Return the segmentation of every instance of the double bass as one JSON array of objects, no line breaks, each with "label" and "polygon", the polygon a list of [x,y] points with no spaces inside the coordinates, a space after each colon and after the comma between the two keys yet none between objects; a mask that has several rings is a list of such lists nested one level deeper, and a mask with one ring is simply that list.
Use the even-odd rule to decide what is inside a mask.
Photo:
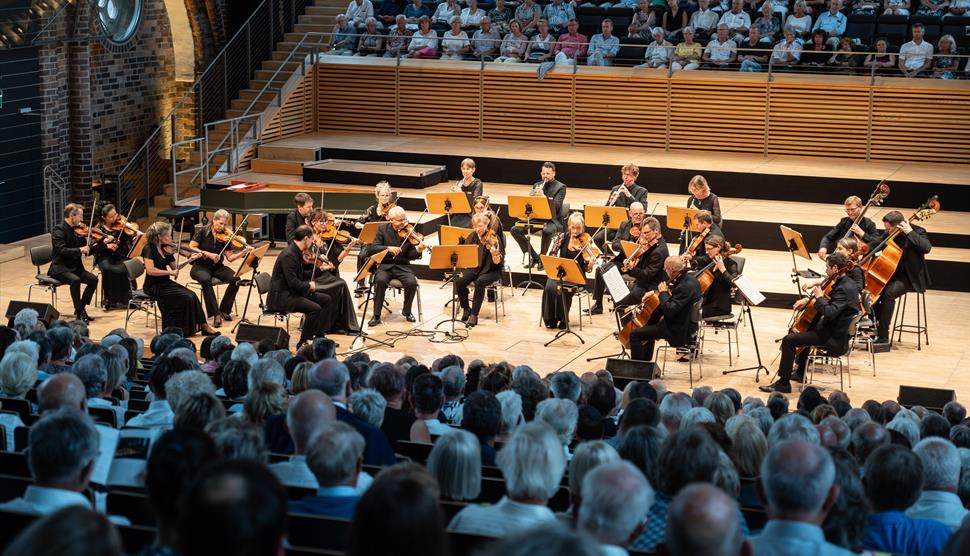
[{"label": "double bass", "polygon": [[[901,232],[898,226],[881,243],[874,248],[861,264],[865,274],[865,287],[864,291],[869,293],[869,299],[873,304],[877,301],[883,290],[891,279],[899,264],[903,254],[902,248],[893,241]],[[927,220],[942,209],[937,195],[931,197],[908,218],[909,223]]]},{"label": "double bass", "polygon": [[[852,226],[856,226],[861,222],[869,208],[873,206],[880,206],[890,193],[890,188],[884,179],[876,187],[866,204],[860,212],[858,216],[853,220]],[[868,245],[861,241],[861,238],[859,238],[860,243],[858,251],[861,255],[865,255],[868,250]],[[853,234],[850,227],[842,239],[850,238]]]}]

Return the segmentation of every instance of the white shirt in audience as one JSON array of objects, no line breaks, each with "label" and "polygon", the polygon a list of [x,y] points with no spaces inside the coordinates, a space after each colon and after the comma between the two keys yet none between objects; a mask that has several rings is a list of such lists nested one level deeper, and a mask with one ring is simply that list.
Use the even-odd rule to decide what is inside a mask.
[{"label": "white shirt in audience", "polygon": [[429,434],[440,436],[449,433],[455,429],[437,419],[425,419],[424,421],[428,428]]},{"label": "white shirt in audience", "polygon": [[737,45],[733,40],[728,39],[723,42],[718,41],[716,35],[707,45],[706,50],[712,61],[722,61],[729,60],[733,51],[736,50]]},{"label": "white shirt in audience", "polygon": [[26,490],[23,497],[0,504],[1,510],[43,515],[48,515],[66,507],[77,506],[93,509],[90,500],[81,493],[67,490],[29,485]]},{"label": "white shirt in audience", "polygon": [[0,413],[0,426],[3,426],[5,430],[6,442],[5,450],[9,452],[15,452],[15,442],[14,429],[18,427],[24,427],[24,424],[18,415],[6,413]]},{"label": "white shirt in audience", "polygon": [[127,423],[128,426],[150,427],[171,427],[173,423],[174,414],[167,400],[151,401],[147,411],[139,415],[132,417]]},{"label": "white shirt in audience", "polygon": [[[292,455],[289,460],[270,464],[269,468],[284,486],[317,489],[319,485],[315,477],[309,469],[304,455]],[[363,470],[359,475],[355,489],[361,496],[373,482],[373,477]]]},{"label": "white shirt in audience", "polygon": [[116,406],[106,399],[94,397],[96,398],[90,398],[86,401],[89,407],[103,408],[110,408],[116,413],[116,422],[119,429],[124,423],[125,409],[119,405]]},{"label": "white shirt in audience", "polygon": [[785,21],[784,27],[790,26],[799,35],[808,33],[811,31],[812,23],[811,15],[807,14],[799,18],[792,14],[790,14]]},{"label": "white shirt in audience", "polygon": [[905,67],[910,70],[914,70],[922,67],[928,57],[932,57],[934,50],[932,45],[923,39],[918,45],[913,41],[907,42],[900,47],[899,54],[900,59],[904,62]]},{"label": "white shirt in audience", "polygon": [[960,527],[963,521],[970,516],[970,510],[965,509],[956,493],[938,490],[924,490],[916,502],[905,512],[908,517],[916,519],[929,519],[941,522],[948,527],[955,533]]},{"label": "white shirt in audience", "polygon": [[353,25],[363,25],[366,19],[374,16],[374,10],[372,2],[369,0],[363,0],[359,6],[355,0],[351,0],[346,11],[345,15],[348,21]]},{"label": "white shirt in audience", "polygon": [[476,27],[481,25],[482,18],[486,15],[485,11],[479,8],[475,13],[471,13],[469,8],[464,8],[461,13],[460,18],[462,27],[474,26]]},{"label": "white shirt in audience", "polygon": [[539,524],[552,522],[556,520],[555,514],[548,507],[521,503],[513,501],[507,497],[503,497],[498,503],[489,506],[473,505],[468,506],[457,513],[448,525],[448,530],[458,532],[497,537],[503,537],[507,535]]}]

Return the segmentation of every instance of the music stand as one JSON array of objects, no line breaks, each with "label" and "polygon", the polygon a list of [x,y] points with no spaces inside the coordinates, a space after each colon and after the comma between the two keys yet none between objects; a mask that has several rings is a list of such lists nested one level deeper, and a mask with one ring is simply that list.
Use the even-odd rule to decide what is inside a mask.
[{"label": "music stand", "polygon": [[246,315],[251,297],[251,293],[255,284],[255,280],[260,260],[265,256],[270,246],[268,243],[264,243],[248,253],[235,273],[235,278],[241,278],[248,268],[251,268],[251,277],[248,279],[240,279],[237,285],[248,287],[244,308],[240,320],[232,327],[232,332],[235,333],[238,327],[243,323],[252,324],[248,319]]},{"label": "music stand", "polygon": [[804,243],[801,233],[785,225],[780,225],[780,230],[788,250],[791,254],[793,265],[792,276],[792,283],[796,284],[796,293],[801,296],[801,290],[800,277],[811,277],[798,270],[795,254],[809,261],[813,260]]},{"label": "music stand", "polygon": [[433,270],[445,270],[445,279],[452,281],[452,315],[450,319],[445,319],[434,326],[436,330],[440,325],[451,322],[451,335],[455,335],[455,322],[463,322],[456,318],[457,302],[457,285],[454,279],[460,275],[460,270],[479,267],[479,245],[440,245],[432,247],[429,268]]},{"label": "music stand", "polygon": [[758,305],[765,300],[765,296],[755,287],[753,283],[743,276],[738,276],[733,282],[742,296],[742,313],[746,313],[751,328],[758,365],[752,367],[722,371],[723,375],[736,373],[745,371],[756,370],[755,383],[759,382],[759,376],[762,369],[766,371],[766,376],[770,376],[770,371],[763,365],[761,357],[751,310],[751,305]]},{"label": "music stand", "polygon": [[361,244],[372,244],[381,225],[385,224],[387,221],[381,221],[379,222],[368,222],[360,231],[358,238]]},{"label": "music stand", "polygon": [[[392,343],[383,340],[372,338],[364,331],[368,306],[373,297],[373,292],[374,284],[372,279],[369,285],[364,303],[358,331],[351,343],[351,350],[358,339],[362,341],[370,340],[390,348],[394,347]],[[359,282],[364,280],[371,276],[372,272],[383,260],[389,251],[385,248],[370,256],[355,277],[354,281]],[[377,223],[368,223],[365,227],[369,226]]]},{"label": "music stand", "polygon": [[[533,226],[532,220],[541,220],[548,221],[553,219],[552,200],[546,197],[532,196],[508,196],[508,212],[511,217],[525,221],[528,241],[531,249]],[[543,288],[543,285],[533,280],[531,253],[530,249],[527,271],[527,280],[519,283],[516,288],[523,286],[522,296],[532,284]]]},{"label": "music stand", "polygon": [[460,191],[456,192],[430,193],[426,194],[426,205],[429,213],[438,214],[445,214],[449,227],[451,224],[451,214],[470,214],[472,210],[468,195]]},{"label": "music stand", "polygon": [[698,209],[675,207],[667,205],[666,223],[668,228],[681,231],[678,241],[681,246],[681,251],[685,250],[691,239],[690,234],[700,232],[692,218],[700,211]]},{"label": "music stand", "polygon": [[[595,236],[602,230],[614,230],[619,228],[622,223],[628,219],[627,209],[623,207],[600,206],[594,205],[586,205],[584,208],[584,219],[587,225],[593,225],[598,222],[599,224],[597,230],[591,235]],[[604,245],[609,246],[609,232],[605,231],[603,237],[604,241]]]},{"label": "music stand", "polygon": [[630,258],[634,252],[638,249],[639,245],[638,243],[624,240],[620,240],[621,249],[626,259]]},{"label": "music stand", "polygon": [[583,338],[578,334],[572,331],[569,324],[569,315],[566,309],[564,284],[579,286],[586,284],[586,276],[575,259],[544,255],[540,255],[548,279],[558,281],[557,285],[565,324],[565,328],[558,331],[554,338],[543,345],[547,347],[566,335],[571,334],[580,340],[581,344],[585,344]]},{"label": "music stand", "polygon": [[[439,245],[463,245],[467,237],[471,234],[473,230],[468,228],[457,227],[446,225],[442,225],[439,229]],[[442,284],[439,289],[446,287],[454,278],[447,278]]]}]

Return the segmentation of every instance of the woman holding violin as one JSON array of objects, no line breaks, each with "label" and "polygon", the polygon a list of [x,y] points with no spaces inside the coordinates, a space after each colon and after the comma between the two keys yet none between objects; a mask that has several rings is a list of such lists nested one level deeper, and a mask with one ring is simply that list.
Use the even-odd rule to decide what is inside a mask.
[{"label": "woman holding violin", "polygon": [[[575,259],[584,271],[592,271],[596,266],[598,250],[590,235],[585,232],[585,223],[582,213],[577,212],[570,215],[567,221],[567,233],[557,235],[550,248],[549,254],[557,257]],[[547,328],[556,328],[565,329],[574,292],[572,288],[566,288],[560,297],[559,283],[556,279],[548,278],[542,296],[542,320]]]},{"label": "woman holding violin", "polygon": [[[52,250],[52,261],[47,273],[54,279],[69,286],[76,319],[88,322],[95,320],[87,314],[85,307],[90,304],[99,278],[84,268],[82,256],[91,254],[92,248],[89,242],[98,238],[92,237],[93,233],[83,221],[83,206],[72,203],[66,206],[63,212],[63,222],[54,226],[51,232]],[[81,284],[86,285],[82,295]]]},{"label": "woman holding violin", "polygon": [[[234,261],[248,254],[252,249],[242,236],[237,235],[226,227],[231,215],[225,210],[221,209],[215,212],[209,224],[200,228],[191,241],[189,246],[200,251],[201,255],[192,264],[190,276],[200,284],[206,312],[213,320],[214,327],[219,328],[223,321],[232,321],[231,312],[239,286],[235,271],[227,267],[224,263]],[[221,301],[217,301],[213,285],[214,277],[228,285]]]},{"label": "woman holding violin", "polygon": [[[477,325],[479,312],[484,301],[486,288],[501,278],[505,249],[504,238],[491,229],[489,215],[480,213],[472,216],[471,224],[474,231],[465,238],[465,245],[479,245],[479,267],[464,270],[459,278],[455,279],[456,289],[462,312],[461,320],[471,327]],[[474,282],[474,295],[471,305],[469,305],[469,286]]]},{"label": "woman holding violin", "polygon": [[738,263],[730,258],[732,252],[722,237],[714,235],[707,237],[704,244],[705,254],[711,267],[706,270],[712,273],[712,279],[709,286],[704,294],[704,301],[702,307],[702,317],[710,317],[731,314],[732,298],[732,291],[734,280],[738,275]]},{"label": "woman holding violin", "polygon": [[[386,222],[388,219],[388,212],[396,206],[392,201],[392,191],[389,182],[385,181],[379,181],[375,187],[375,192],[376,204],[367,208],[354,224],[354,227],[358,230],[362,230],[367,223],[376,222]],[[368,258],[376,252],[372,245],[366,244],[361,246],[360,250],[357,257],[357,271],[359,272]],[[356,296],[359,297],[368,290],[364,282],[359,282],[355,291]]]},{"label": "woman holding violin", "polygon": [[[487,216],[489,220],[489,228],[499,236],[504,236],[504,229],[500,219],[490,206],[489,197],[482,195],[475,197],[472,207],[473,209],[472,216],[479,214],[483,214]],[[503,238],[503,247],[504,245],[504,237]]]},{"label": "woman holding violin", "polygon": [[103,292],[103,305],[105,310],[126,308],[131,296],[131,286],[126,268],[123,263],[127,260],[135,240],[142,234],[133,224],[129,224],[125,218],[119,214],[113,204],[106,204],[101,207],[99,222],[94,228],[103,235],[104,239],[93,244],[92,249],[96,265],[101,269]]},{"label": "woman holding violin", "polygon": [[321,326],[321,331],[329,333],[357,333],[359,327],[352,295],[346,282],[340,276],[339,267],[351,248],[359,241],[347,232],[341,231],[333,219],[333,215],[320,209],[313,209],[308,218],[309,223],[314,232],[312,245],[305,253],[305,260],[308,264],[304,272],[315,281],[317,291],[327,294],[331,297],[331,309]]},{"label": "woman holding violin", "polygon": [[387,211],[388,223],[381,225],[374,240],[372,252],[376,253],[386,249],[386,253],[374,276],[374,311],[372,319],[368,323],[369,327],[381,324],[381,315],[383,310],[385,293],[390,280],[395,279],[401,282],[404,290],[403,315],[408,322],[417,322],[412,312],[412,305],[418,286],[415,274],[409,262],[419,258],[426,247],[421,235],[415,231],[413,226],[408,223],[405,209],[396,206]]},{"label": "woman holding violin", "polygon": [[[200,251],[176,244],[172,237],[172,225],[166,222],[156,222],[149,227],[146,234],[147,243],[143,257],[146,277],[143,286],[144,292],[155,300],[161,312],[163,327],[175,326],[182,329],[184,337],[189,337],[200,331],[207,336],[220,334],[207,321],[199,298],[190,290],[175,281],[182,267],[203,257]],[[185,254],[187,258],[177,263],[176,253]]]}]

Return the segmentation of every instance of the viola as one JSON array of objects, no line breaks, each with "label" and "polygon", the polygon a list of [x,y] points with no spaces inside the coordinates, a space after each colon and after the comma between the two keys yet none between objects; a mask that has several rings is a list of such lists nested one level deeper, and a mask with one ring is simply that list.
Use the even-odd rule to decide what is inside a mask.
[{"label": "viola", "polygon": [[[709,288],[713,283],[714,279],[714,269],[716,261],[712,260],[712,261],[696,272],[696,278],[700,285],[702,295],[706,293]],[[722,257],[728,257],[741,252],[743,248],[742,244],[737,244],[732,248],[727,250],[722,253]]]},{"label": "viola", "polygon": [[660,237],[659,235],[655,238],[651,240],[646,240],[646,235],[641,235],[639,238],[638,246],[634,252],[624,261],[623,265],[624,269],[631,269],[635,267],[639,261],[639,260],[645,253],[659,242]]},{"label": "viola", "polygon": [[332,241],[334,240],[338,243],[348,243],[354,240],[353,236],[345,232],[340,231],[332,221],[328,221],[324,228],[324,229],[317,234],[323,241]]},{"label": "viola", "polygon": [[121,233],[130,237],[134,237],[142,233],[137,223],[130,222],[125,216],[119,215],[117,220],[112,225],[105,225],[106,229],[116,234]]},{"label": "viola", "polygon": [[398,230],[396,230],[399,237],[406,242],[410,242],[412,245],[417,246],[424,242],[424,236],[416,232],[413,225],[408,224]]},{"label": "viola", "polygon": [[379,217],[386,220],[388,214],[391,209],[397,206],[395,203],[391,202],[386,205],[378,205],[377,209],[377,213]]},{"label": "viola", "polygon": [[231,234],[227,229],[223,229],[222,231],[218,232],[213,231],[213,236],[216,242],[226,244],[233,249],[243,249],[249,246],[248,245],[244,237],[237,234],[235,235]]},{"label": "viola", "polygon": [[709,234],[710,232],[710,228],[706,228],[696,236],[687,249],[684,253],[684,255],[689,255],[693,256]]}]

